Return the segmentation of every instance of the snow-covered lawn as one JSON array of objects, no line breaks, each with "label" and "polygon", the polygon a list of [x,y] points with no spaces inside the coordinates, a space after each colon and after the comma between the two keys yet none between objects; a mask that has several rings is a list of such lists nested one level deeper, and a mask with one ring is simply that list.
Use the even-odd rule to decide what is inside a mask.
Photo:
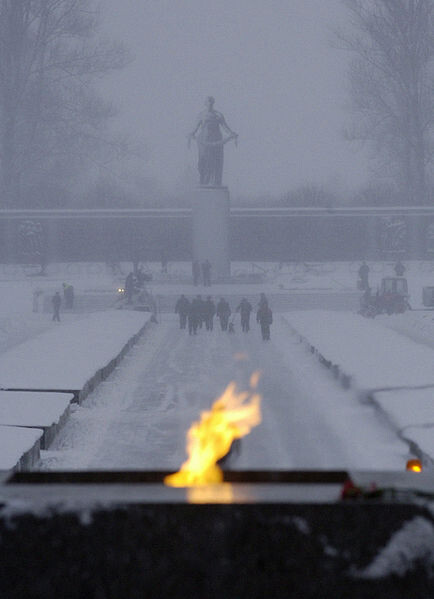
[{"label": "snow-covered lawn", "polygon": [[16,392],[0,392],[0,425],[27,427],[44,428],[49,427],[54,424],[58,423],[74,396],[68,394]]},{"label": "snow-covered lawn", "polygon": [[[345,313],[319,311],[295,312],[285,315],[286,321],[326,359],[338,367],[345,374],[351,376],[354,387],[374,398],[396,428],[400,430],[405,437],[417,443],[422,450],[434,460],[434,442],[432,436],[434,425],[434,350],[411,339],[383,325],[383,321],[366,319],[357,315]],[[400,315],[403,322],[411,318],[411,313]]]},{"label": "snow-covered lawn", "polygon": [[131,337],[135,335],[150,317],[149,313],[117,310],[90,314],[79,320],[67,323],[56,323],[56,326],[0,355],[0,387],[37,388],[68,389],[81,389],[97,370],[104,367],[116,356]]},{"label": "snow-covered lawn", "polygon": [[41,429],[0,426],[0,471],[7,471],[15,467],[24,454],[31,450],[41,437],[43,433]]}]

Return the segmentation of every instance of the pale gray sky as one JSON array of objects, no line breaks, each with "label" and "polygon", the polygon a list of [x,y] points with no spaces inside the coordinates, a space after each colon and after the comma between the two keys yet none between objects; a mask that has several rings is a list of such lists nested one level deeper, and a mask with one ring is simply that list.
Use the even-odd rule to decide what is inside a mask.
[{"label": "pale gray sky", "polygon": [[349,117],[345,107],[347,100],[344,75],[347,57],[330,46],[330,27],[342,20],[345,12],[338,0],[103,0],[106,30],[110,36],[127,42],[136,60],[122,72],[113,75],[103,86],[122,110],[119,125],[146,143],[149,152],[143,166],[144,174],[157,177],[168,190],[172,190],[188,165],[196,165],[196,148],[187,151],[186,137],[203,105],[206,95],[216,97],[216,109],[222,111],[230,127],[240,134],[239,148],[230,143],[225,146],[224,183],[229,186],[233,196],[264,193],[279,194],[295,186],[310,182],[347,188],[355,186],[366,180],[366,163],[363,156],[342,139],[342,130]]}]

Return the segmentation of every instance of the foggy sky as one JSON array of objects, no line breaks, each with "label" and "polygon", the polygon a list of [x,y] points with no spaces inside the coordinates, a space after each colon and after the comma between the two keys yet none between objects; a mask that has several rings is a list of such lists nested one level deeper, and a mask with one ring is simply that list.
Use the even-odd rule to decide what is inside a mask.
[{"label": "foggy sky", "polygon": [[216,98],[215,108],[224,114],[229,126],[241,136],[238,149],[231,143],[225,146],[224,184],[229,185],[233,197],[240,195],[279,194],[304,183],[317,183],[345,189],[360,185],[366,178],[366,163],[362,154],[342,139],[342,130],[350,118],[345,106],[348,100],[344,73],[348,56],[332,47],[330,27],[342,21],[346,13],[338,0],[102,0],[106,32],[113,38],[125,41],[135,56],[135,61],[123,71],[111,76],[103,88],[121,109],[118,125],[146,144],[148,151],[143,164],[143,174],[156,177],[166,189],[173,191],[188,166],[196,167],[197,153],[195,145],[187,150],[186,135],[191,130],[208,94]]}]

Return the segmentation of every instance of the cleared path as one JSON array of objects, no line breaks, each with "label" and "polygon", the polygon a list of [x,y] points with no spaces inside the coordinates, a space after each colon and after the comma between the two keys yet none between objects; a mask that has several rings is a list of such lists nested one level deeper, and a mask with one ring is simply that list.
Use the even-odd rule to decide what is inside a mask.
[{"label": "cleared path", "polygon": [[[340,389],[330,376],[291,334],[283,318],[276,314],[270,343],[263,342],[255,322],[249,334],[242,334],[237,322],[235,336],[216,329],[212,332],[201,330],[196,337],[179,330],[176,317],[166,314],[161,323],[150,330],[117,370],[73,415],[51,450],[44,453],[42,469],[161,469],[176,470],[185,459],[185,435],[190,424],[199,417],[201,410],[208,408],[231,380],[235,380],[242,386],[246,384],[251,373],[259,368],[263,373],[259,389],[263,397],[263,422],[243,441],[241,454],[232,465],[233,469],[253,468],[316,468],[403,469],[408,449],[380,419],[371,407],[361,405],[351,394]],[[238,361],[233,357],[240,352],[249,355],[248,361]]]}]

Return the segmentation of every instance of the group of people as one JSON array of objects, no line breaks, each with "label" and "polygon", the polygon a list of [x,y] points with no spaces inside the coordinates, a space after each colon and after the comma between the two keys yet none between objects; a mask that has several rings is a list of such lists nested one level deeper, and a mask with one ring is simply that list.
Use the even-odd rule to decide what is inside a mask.
[{"label": "group of people", "polygon": [[[358,288],[363,291],[370,289],[369,278],[370,268],[364,260],[358,270],[358,277],[359,275],[358,284]],[[396,277],[403,277],[406,271],[405,265],[398,259],[393,268],[395,273]]]},{"label": "group of people", "polygon": [[211,286],[211,272],[212,266],[208,259],[201,263],[197,260],[192,261],[192,265],[193,285],[198,286],[202,282],[203,286],[207,287]]},{"label": "group of people", "polygon": [[[231,308],[228,302],[225,298],[220,298],[217,304],[217,306],[210,295],[205,300],[199,295],[190,300],[182,294],[175,306],[175,312],[179,317],[179,323],[180,329],[188,329],[190,335],[196,335],[198,330],[205,325],[206,331],[212,331],[214,326],[214,318],[217,317],[220,323],[220,327],[222,331],[235,332],[234,323],[230,319],[232,312]],[[268,301],[265,294],[261,294],[260,300],[258,304],[256,319],[260,325],[263,340],[270,340],[270,326],[273,320],[272,316],[272,312],[268,305]],[[234,312],[240,314],[242,331],[246,333],[250,331],[250,318],[253,308],[250,302],[244,297]]]}]

